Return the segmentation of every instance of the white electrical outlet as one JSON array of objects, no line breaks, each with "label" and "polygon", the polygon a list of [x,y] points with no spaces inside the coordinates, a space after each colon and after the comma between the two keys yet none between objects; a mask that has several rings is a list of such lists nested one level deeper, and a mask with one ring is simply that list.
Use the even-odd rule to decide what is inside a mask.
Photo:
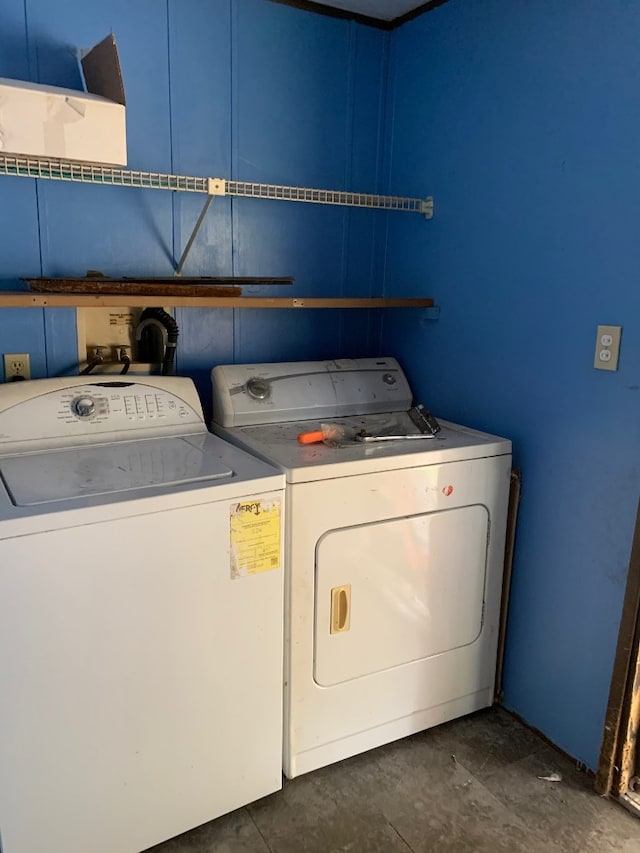
[{"label": "white electrical outlet", "polygon": [[5,382],[21,381],[30,379],[30,357],[28,353],[4,353],[4,372]]},{"label": "white electrical outlet", "polygon": [[619,352],[622,326],[611,326],[599,325],[597,328],[597,334],[595,350],[594,368],[603,370],[616,371],[618,367]]}]

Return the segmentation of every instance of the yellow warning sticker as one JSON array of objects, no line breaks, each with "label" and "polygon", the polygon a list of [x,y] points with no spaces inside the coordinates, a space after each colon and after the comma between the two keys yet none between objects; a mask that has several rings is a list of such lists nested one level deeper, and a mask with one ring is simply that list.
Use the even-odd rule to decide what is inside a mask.
[{"label": "yellow warning sticker", "polygon": [[281,501],[277,498],[267,500],[259,499],[245,501],[230,505],[230,560],[231,577],[235,579],[280,568],[281,552]]}]

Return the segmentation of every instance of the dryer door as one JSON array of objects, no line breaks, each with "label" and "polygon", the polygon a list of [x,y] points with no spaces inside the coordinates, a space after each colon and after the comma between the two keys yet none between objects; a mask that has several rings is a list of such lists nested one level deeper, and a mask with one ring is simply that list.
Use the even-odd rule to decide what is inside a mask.
[{"label": "dryer door", "polygon": [[483,505],[465,507],[328,531],[316,546],[316,596],[314,678],[320,686],[329,686],[436,655],[474,643],[482,631],[489,516]]}]

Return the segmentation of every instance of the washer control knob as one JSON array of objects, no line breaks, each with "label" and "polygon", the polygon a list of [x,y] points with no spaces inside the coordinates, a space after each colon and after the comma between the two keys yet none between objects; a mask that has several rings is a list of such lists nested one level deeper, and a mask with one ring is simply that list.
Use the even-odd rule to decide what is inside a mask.
[{"label": "washer control knob", "polygon": [[383,378],[384,383],[390,386],[392,386],[396,384],[396,378],[393,374],[389,373],[385,373],[382,378]]},{"label": "washer control knob", "polygon": [[94,399],[88,396],[82,396],[74,399],[71,404],[71,408],[76,417],[85,418],[91,417],[95,413],[96,405]]},{"label": "washer control knob", "polygon": [[246,384],[246,389],[248,394],[255,399],[262,400],[266,399],[270,393],[270,385],[268,381],[260,378],[255,377],[249,379]]}]

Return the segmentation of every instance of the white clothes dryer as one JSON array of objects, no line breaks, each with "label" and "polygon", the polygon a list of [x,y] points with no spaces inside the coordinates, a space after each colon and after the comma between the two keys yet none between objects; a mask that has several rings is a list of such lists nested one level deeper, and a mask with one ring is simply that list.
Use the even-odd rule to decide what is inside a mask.
[{"label": "white clothes dryer", "polygon": [[81,377],[30,381],[0,387],[0,849],[5,853],[134,853],[281,788],[282,679],[282,541],[284,476],[272,467],[207,432],[195,386],[186,378],[154,377],[123,381]]},{"label": "white clothes dryer", "polygon": [[[390,358],[316,362],[217,366],[212,372],[215,432],[283,470],[287,479],[285,594],[284,771],[289,778],[489,705],[493,703],[512,444],[505,439],[444,422],[436,437],[360,443],[348,438],[361,430],[374,435],[415,435],[419,431],[406,413],[412,402],[411,389],[398,363]],[[318,429],[322,421],[344,426],[345,438],[335,446],[298,444],[297,434]]]}]

